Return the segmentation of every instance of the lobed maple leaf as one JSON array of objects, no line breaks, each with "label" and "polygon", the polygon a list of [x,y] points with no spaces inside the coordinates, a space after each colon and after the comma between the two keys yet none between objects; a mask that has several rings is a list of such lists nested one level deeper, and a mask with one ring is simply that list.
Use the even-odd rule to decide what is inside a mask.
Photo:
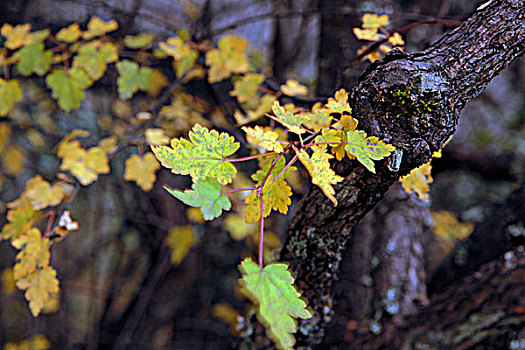
[{"label": "lobed maple leaf", "polygon": [[245,131],[248,136],[254,139],[257,146],[262,148],[268,151],[274,151],[279,153],[283,153],[283,146],[277,140],[279,136],[278,134],[270,130],[266,130],[256,125],[255,128],[247,127],[242,127],[242,130]]},{"label": "lobed maple leaf", "polygon": [[152,147],[154,154],[164,167],[171,168],[173,173],[185,175],[191,175],[194,182],[209,176],[216,179],[222,184],[227,184],[231,182],[236,174],[237,170],[230,162],[226,161],[226,157],[232,155],[240,146],[239,142],[235,142],[234,138],[226,133],[220,133],[214,130],[209,130],[197,123],[189,133],[189,141],[183,138],[171,140],[171,147],[166,146]]},{"label": "lobed maple leaf", "polygon": [[429,184],[433,182],[433,179],[431,175],[431,163],[430,161],[416,168],[412,169],[410,173],[404,176],[401,176],[399,180],[407,193],[416,193],[419,198],[427,202],[429,201]]},{"label": "lobed maple leaf", "polygon": [[107,64],[118,60],[118,51],[116,46],[111,43],[106,43],[102,45],[98,45],[94,42],[90,42],[80,47],[78,52],[73,61],[73,67],[82,68],[94,81],[98,80],[103,76],[107,69]]},{"label": "lobed maple leaf", "polygon": [[110,32],[114,31],[118,29],[118,24],[115,20],[111,20],[107,22],[104,21],[97,16],[93,16],[88,23],[87,27],[87,31],[84,32],[82,36],[84,40],[90,40],[93,38],[104,35]]},{"label": "lobed maple leaf", "polygon": [[278,101],[275,101],[272,107],[273,115],[269,115],[269,117],[277,121],[294,133],[300,135],[306,132],[306,130],[300,126],[307,121],[307,117],[303,114],[295,114],[291,111],[287,111],[285,108],[280,105]]},{"label": "lobed maple leaf", "polygon": [[234,90],[230,92],[230,96],[236,96],[238,101],[241,103],[245,102],[251,97],[255,95],[258,90],[259,86],[264,80],[264,76],[260,74],[252,73],[246,73],[241,79],[234,81]]},{"label": "lobed maple leaf", "polygon": [[312,183],[319,186],[325,195],[332,201],[334,205],[337,205],[337,201],[334,196],[335,192],[332,185],[342,181],[343,177],[336,175],[334,171],[330,167],[329,160],[335,157],[333,155],[326,153],[326,147],[316,146],[312,146],[313,153],[311,157],[304,151],[298,152],[298,157],[309,173],[312,178]]},{"label": "lobed maple leaf", "polygon": [[79,28],[79,24],[78,23],[74,23],[70,25],[70,26],[62,28],[59,31],[56,35],[56,38],[61,41],[68,43],[72,43],[76,41],[82,36],[82,32]]},{"label": "lobed maple leaf", "polygon": [[33,316],[37,317],[46,305],[51,300],[51,293],[57,293],[59,290],[59,282],[56,276],[56,272],[50,265],[35,271],[17,282],[17,286],[22,290],[26,290],[25,297],[29,302],[29,306]]},{"label": "lobed maple leaf", "polygon": [[110,172],[110,170],[106,152],[100,147],[93,147],[86,150],[76,141],[63,140],[59,145],[57,155],[62,159],[61,170],[68,170],[79,180],[82,185],[86,186],[98,179],[98,174],[106,174]]},{"label": "lobed maple leaf", "polygon": [[160,168],[160,165],[152,153],[148,152],[141,157],[137,155],[133,155],[128,158],[125,163],[125,170],[124,179],[128,181],[134,181],[145,191],[150,191],[153,187],[156,180],[155,172]]},{"label": "lobed maple leaf", "polygon": [[150,89],[152,82],[153,70],[148,67],[139,68],[138,63],[127,60],[122,60],[117,63],[116,66],[119,73],[117,80],[118,89],[120,98],[125,100],[130,98],[139,90],[146,91]]},{"label": "lobed maple leaf", "polygon": [[49,182],[45,181],[40,175],[36,175],[27,182],[25,188],[24,192],[22,196],[26,197],[29,204],[36,210],[44,209],[49,206],[56,206],[61,203],[64,196],[64,191],[63,187],[59,185],[51,186]]},{"label": "lobed maple leaf", "polygon": [[390,144],[386,144],[375,136],[367,137],[367,134],[361,130],[346,132],[347,138],[345,149],[347,151],[357,158],[357,160],[373,173],[375,173],[375,168],[372,160],[379,160],[388,157],[396,148]]},{"label": "lobed maple leaf", "polygon": [[29,274],[39,269],[49,265],[50,255],[49,248],[51,244],[48,238],[43,239],[40,231],[36,228],[32,227],[24,234],[12,240],[13,246],[18,249],[23,249],[17,254],[16,259],[17,262],[14,266],[14,276],[17,281],[23,278]]},{"label": "lobed maple leaf", "polygon": [[46,77],[46,83],[52,90],[52,94],[53,98],[57,99],[59,105],[65,112],[69,113],[72,109],[76,109],[80,107],[80,103],[83,99],[84,95],[84,90],[91,86],[92,81],[88,75],[82,70],[78,68],[71,68],[67,73],[64,71],[59,69],[55,70]]},{"label": "lobed maple leaf", "polygon": [[[263,202],[263,207],[264,217],[268,217],[270,214],[272,209],[280,212],[285,215],[288,211],[288,208],[291,203],[291,198],[292,193],[291,188],[284,179],[280,178],[275,180],[271,174],[262,188]],[[260,199],[260,195],[257,190],[253,190],[246,198],[245,201],[248,205],[246,209],[246,213],[245,220],[247,224],[254,222],[259,221],[261,216]]]},{"label": "lobed maple leaf", "polygon": [[203,216],[205,220],[212,220],[221,215],[223,210],[229,210],[231,207],[231,203],[228,197],[221,193],[222,187],[220,183],[217,179],[210,177],[205,177],[192,185],[192,190],[187,190],[183,192],[178,190],[165,187],[169,193],[186,204],[195,207],[200,207]]},{"label": "lobed maple leaf", "polygon": [[28,204],[23,205],[23,206],[9,210],[7,214],[7,221],[9,222],[4,225],[0,233],[2,239],[13,239],[18,237],[26,233],[30,229],[33,224],[39,213],[32,207]]},{"label": "lobed maple leaf", "polygon": [[52,52],[48,50],[44,51],[44,43],[37,43],[24,47],[17,51],[14,55],[18,60],[16,67],[18,72],[24,76],[28,76],[34,73],[40,76],[44,75],[50,68],[52,60]]},{"label": "lobed maple leaf", "polygon": [[266,326],[269,336],[276,344],[279,349],[292,349],[295,343],[295,339],[293,335],[297,330],[297,323],[295,318],[307,319],[313,316],[306,308],[306,304],[300,297],[301,295],[293,286],[294,279],[290,273],[286,264],[278,263],[272,264],[267,266],[263,269],[249,258],[245,258],[241,263],[239,267],[242,277],[240,281],[241,285],[241,292],[258,305],[257,317]]},{"label": "lobed maple leaf", "polygon": [[208,81],[211,83],[215,83],[231,76],[232,73],[243,73],[247,71],[249,66],[248,59],[244,52],[249,42],[234,35],[228,35],[221,38],[218,44],[218,48],[207,52],[205,56],[206,63],[209,67],[208,74]]}]

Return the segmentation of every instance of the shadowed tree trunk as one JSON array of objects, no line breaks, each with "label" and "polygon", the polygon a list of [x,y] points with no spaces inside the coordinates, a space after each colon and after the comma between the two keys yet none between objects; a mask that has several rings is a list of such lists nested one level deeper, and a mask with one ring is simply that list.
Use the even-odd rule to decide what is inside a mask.
[{"label": "shadowed tree trunk", "polygon": [[[480,8],[469,20],[425,51],[409,55],[397,50],[390,52],[383,60],[372,65],[362,76],[359,84],[352,92],[351,103],[354,116],[359,117],[361,128],[370,135],[374,135],[396,146],[402,161],[399,169],[390,169],[384,164],[377,164],[376,174],[372,174],[356,162],[347,161],[337,165],[336,172],[345,177],[344,181],[335,186],[339,205],[334,207],[318,188],[313,188],[298,206],[297,214],[290,227],[285,245],[281,253],[281,260],[288,261],[297,277],[297,284],[315,312],[311,319],[299,322],[298,345],[309,347],[322,341],[326,325],[333,319],[333,286],[337,278],[341,256],[352,230],[359,221],[382,197],[392,184],[402,175],[429,160],[433,152],[441,148],[446,140],[454,133],[461,112],[467,102],[479,94],[494,77],[511,62],[521,55],[525,48],[525,8],[520,0],[490,1]],[[406,96],[406,101],[400,101],[399,94]]]}]

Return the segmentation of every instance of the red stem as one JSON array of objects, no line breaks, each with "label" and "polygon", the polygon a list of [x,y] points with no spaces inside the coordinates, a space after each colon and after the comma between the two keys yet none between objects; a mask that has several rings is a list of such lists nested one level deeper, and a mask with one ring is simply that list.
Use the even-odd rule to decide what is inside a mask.
[{"label": "red stem", "polygon": [[259,247],[259,265],[262,271],[264,263],[263,260],[263,252],[264,232],[264,215],[263,200],[262,187],[257,191],[260,192],[260,210],[261,214],[260,221],[260,226]]},{"label": "red stem", "polygon": [[47,238],[50,234],[51,229],[53,220],[55,216],[55,212],[54,210],[50,210],[48,214],[49,214],[49,218],[44,236],[42,236],[42,239]]},{"label": "red stem", "polygon": [[231,163],[233,162],[237,162],[246,161],[258,158],[275,154],[277,154],[277,152],[270,152],[266,153],[257,155],[240,158],[232,159],[225,159],[225,161],[227,161]]}]

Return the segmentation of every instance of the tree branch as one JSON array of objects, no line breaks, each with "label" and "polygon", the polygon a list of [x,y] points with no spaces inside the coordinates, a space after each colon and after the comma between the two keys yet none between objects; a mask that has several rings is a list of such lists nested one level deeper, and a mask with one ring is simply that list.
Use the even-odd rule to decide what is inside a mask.
[{"label": "tree branch", "polygon": [[494,0],[481,8],[467,21],[425,51],[410,55],[395,49],[381,61],[374,64],[364,73],[358,86],[353,90],[351,101],[354,116],[360,117],[360,126],[370,135],[374,135],[394,145],[404,153],[399,172],[390,171],[386,165],[378,163],[376,175],[371,173],[354,161],[343,162],[337,165],[337,172],[346,178],[336,188],[339,207],[334,207],[316,187],[298,205],[297,213],[288,231],[287,239],[281,254],[281,260],[288,261],[297,278],[297,284],[314,310],[314,316],[310,320],[301,321],[297,335],[298,345],[309,347],[322,341],[325,326],[332,320],[333,286],[338,274],[339,262],[349,236],[356,223],[379,201],[390,186],[402,175],[429,160],[433,152],[441,148],[445,141],[454,133],[461,111],[469,100],[479,94],[498,73],[525,51],[525,8],[520,0]]}]

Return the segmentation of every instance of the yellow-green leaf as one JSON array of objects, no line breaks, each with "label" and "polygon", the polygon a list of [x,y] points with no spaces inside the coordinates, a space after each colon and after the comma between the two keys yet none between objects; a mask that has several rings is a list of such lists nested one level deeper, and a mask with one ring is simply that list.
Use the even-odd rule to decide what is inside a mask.
[{"label": "yellow-green leaf", "polygon": [[274,340],[278,348],[283,349],[292,349],[295,343],[295,339],[293,335],[297,330],[297,323],[295,318],[309,319],[312,316],[306,308],[306,304],[300,297],[301,295],[293,286],[294,279],[289,271],[286,264],[277,263],[266,266],[263,270],[248,257],[242,261],[239,268],[243,277],[240,281],[241,285],[241,291],[253,302],[258,306],[257,313],[258,319],[265,325],[267,332],[272,340]]},{"label": "yellow-green leaf", "polygon": [[73,67],[81,68],[95,81],[101,78],[104,74],[107,68],[107,63],[118,61],[118,56],[117,47],[111,43],[106,43],[99,47],[94,43],[92,42],[85,45],[81,46],[73,61]]},{"label": "yellow-green leaf", "polygon": [[269,116],[283,125],[287,128],[292,132],[300,135],[306,132],[306,130],[300,126],[307,121],[306,116],[299,113],[295,114],[290,111],[288,111],[280,105],[278,101],[275,101],[272,107],[272,110],[275,116],[269,115]]},{"label": "yellow-green leaf", "polygon": [[313,153],[311,157],[310,157],[305,150],[298,153],[298,157],[308,171],[312,179],[312,183],[319,186],[325,195],[332,201],[334,205],[337,205],[337,201],[334,196],[335,192],[332,185],[342,181],[343,177],[336,175],[334,171],[330,167],[329,160],[334,157],[330,154],[326,153],[326,147],[318,146],[312,146]]},{"label": "yellow-green leaf", "polygon": [[58,104],[65,112],[69,113],[72,109],[76,109],[80,107],[80,103],[84,96],[84,92],[92,83],[91,79],[83,70],[76,68],[71,68],[68,73],[62,70],[57,69],[46,77],[46,83],[52,90],[52,96],[58,100]]},{"label": "yellow-green leaf", "polygon": [[213,177],[223,184],[227,184],[231,182],[236,174],[236,168],[229,162],[224,159],[233,154],[240,146],[239,142],[235,142],[234,138],[226,133],[220,133],[214,130],[209,130],[197,123],[189,133],[189,141],[183,138],[171,140],[171,147],[165,146],[156,147],[152,146],[153,151],[164,167],[171,168],[173,173],[184,175],[191,175],[194,182],[207,176]]},{"label": "yellow-green leaf", "polygon": [[14,27],[6,22],[2,27],[0,31],[1,35],[7,38],[6,42],[3,45],[7,48],[13,50],[25,45],[31,28],[31,24],[21,24]]},{"label": "yellow-green leaf", "polygon": [[119,94],[120,98],[125,100],[130,98],[139,90],[146,91],[151,88],[153,71],[150,67],[139,68],[139,65],[135,62],[127,60],[123,60],[118,62],[116,65],[119,75],[117,82]]},{"label": "yellow-green leaf", "polygon": [[134,49],[140,49],[145,48],[151,45],[153,41],[154,37],[153,34],[149,33],[143,33],[136,36],[126,35],[124,39],[124,45],[129,48]]},{"label": "yellow-green leaf", "polygon": [[375,14],[372,14],[368,13],[363,15],[362,20],[362,27],[365,28],[376,28],[376,29],[380,27],[386,26],[389,24],[389,20],[388,15],[383,15],[379,16]]},{"label": "yellow-green leaf", "polygon": [[6,116],[14,105],[14,103],[22,99],[22,91],[18,80],[13,79],[8,81],[6,81],[0,78],[0,116]]},{"label": "yellow-green leaf", "polygon": [[371,172],[375,173],[375,168],[372,160],[379,160],[388,157],[396,148],[390,144],[386,144],[375,136],[367,137],[367,134],[361,130],[354,131],[347,131],[347,143],[344,149],[356,157],[358,161],[366,167]]},{"label": "yellow-green leaf", "polygon": [[18,237],[26,233],[32,225],[38,214],[29,204],[13,209],[9,210],[7,214],[7,219],[8,223],[3,226],[1,233],[1,239],[10,239]]},{"label": "yellow-green leaf", "polygon": [[204,220],[212,220],[221,215],[223,210],[229,210],[231,207],[231,203],[228,197],[221,193],[222,187],[219,181],[210,177],[205,177],[207,178],[201,179],[192,185],[192,190],[181,191],[165,187],[169,193],[186,204],[195,207],[200,207]]},{"label": "yellow-green leaf", "polygon": [[247,127],[242,127],[243,130],[251,137],[255,140],[257,146],[258,146],[269,151],[274,151],[279,153],[283,152],[283,146],[277,140],[279,136],[278,134],[274,132],[269,130],[265,130],[258,126],[255,126],[255,128]]},{"label": "yellow-green leaf", "polygon": [[33,73],[35,73],[40,76],[44,75],[50,68],[52,60],[52,52],[48,50],[44,51],[44,43],[38,43],[36,44],[30,45],[20,49],[13,55],[19,59],[16,66],[18,72],[24,76],[28,76]]},{"label": "yellow-green leaf", "polygon": [[264,81],[264,76],[260,74],[252,73],[247,73],[240,79],[234,82],[234,90],[230,92],[230,96],[236,96],[239,102],[242,103],[246,101],[255,94],[257,93],[259,85]]},{"label": "yellow-green leaf", "polygon": [[[268,217],[270,214],[272,209],[280,212],[285,215],[288,211],[288,208],[291,203],[291,198],[292,193],[291,188],[284,179],[280,178],[275,180],[271,174],[262,189],[263,201],[263,207],[264,217]],[[246,198],[245,201],[248,205],[246,209],[246,215],[245,219],[247,224],[254,222],[259,221],[261,216],[260,201],[260,196],[257,190],[253,190]]]}]

